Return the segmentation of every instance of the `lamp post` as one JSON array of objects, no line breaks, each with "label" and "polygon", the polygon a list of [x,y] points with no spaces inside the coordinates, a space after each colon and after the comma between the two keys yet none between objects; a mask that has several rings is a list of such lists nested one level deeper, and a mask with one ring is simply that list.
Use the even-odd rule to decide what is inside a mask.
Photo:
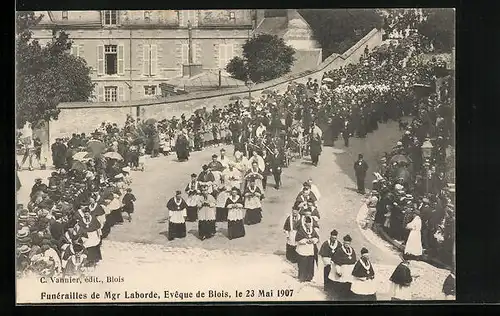
[{"label": "lamp post", "polygon": [[421,147],[422,151],[422,155],[424,159],[425,172],[426,182],[426,193],[428,193],[428,188],[429,174],[428,165],[426,164],[430,159],[432,155],[432,150],[434,146],[432,144],[429,139],[430,138],[426,138]]},{"label": "lamp post", "polygon": [[245,83],[246,87],[247,85],[248,91],[248,95],[249,103],[249,107],[251,104],[251,88],[252,88],[254,84],[252,80],[250,78],[248,74],[247,76],[247,81]]}]

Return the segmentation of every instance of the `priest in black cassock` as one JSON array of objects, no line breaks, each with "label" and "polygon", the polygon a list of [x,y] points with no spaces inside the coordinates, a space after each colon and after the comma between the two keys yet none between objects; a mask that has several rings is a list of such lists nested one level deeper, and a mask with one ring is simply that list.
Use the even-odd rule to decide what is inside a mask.
[{"label": "priest in black cassock", "polygon": [[337,230],[332,230],[330,234],[330,238],[323,243],[319,251],[319,255],[322,257],[324,265],[324,289],[327,294],[331,293],[330,292],[330,281],[328,277],[330,273],[331,269],[332,261],[333,254],[337,251],[340,246],[338,239],[337,241],[338,234]]},{"label": "priest in black cassock", "polygon": [[369,259],[369,253],[367,249],[363,247],[361,250],[361,257],[354,266],[352,273],[353,278],[351,288],[351,296],[352,300],[361,301],[376,301],[376,284],[374,280],[375,276],[374,270],[370,260]]},{"label": "priest in black cassock", "polygon": [[350,295],[350,288],[352,280],[352,271],[357,260],[355,251],[351,246],[352,239],[349,234],[343,237],[343,243],[335,253],[333,253],[332,260],[332,268],[329,275],[329,279],[332,281],[329,285],[331,286],[331,296],[337,300],[346,300]]},{"label": "priest in black cassock", "polygon": [[315,262],[317,263],[318,252],[317,245],[319,241],[319,237],[317,233],[313,228],[313,219],[310,217],[303,217],[299,226],[298,227],[295,239],[297,243],[296,250],[298,257],[298,278],[300,282],[308,282],[312,280],[314,276]]},{"label": "priest in black cassock", "polygon": [[202,192],[200,198],[199,204],[198,219],[198,224],[199,236],[201,240],[205,240],[214,236],[216,232],[216,213],[215,215],[216,202],[215,198],[210,194],[208,192],[208,186],[204,183],[201,187]]},{"label": "priest in black cassock", "polygon": [[297,263],[296,243],[295,239],[297,231],[298,225],[300,225],[300,218],[299,209],[294,207],[291,214],[286,218],[283,229],[287,238],[286,247],[286,259],[292,263]]},{"label": "priest in black cassock", "polygon": [[186,221],[187,212],[186,214],[187,205],[181,195],[183,193],[179,190],[177,190],[175,196],[170,199],[167,203],[168,214],[167,217],[169,221],[168,234],[168,240],[172,240],[176,238],[182,238],[186,237],[186,226],[185,219]]}]

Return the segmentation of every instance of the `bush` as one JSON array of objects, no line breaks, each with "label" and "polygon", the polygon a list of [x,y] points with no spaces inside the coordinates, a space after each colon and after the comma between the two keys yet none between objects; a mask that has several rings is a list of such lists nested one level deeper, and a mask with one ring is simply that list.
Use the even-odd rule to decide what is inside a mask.
[{"label": "bush", "polygon": [[342,54],[370,31],[374,28],[381,28],[383,24],[383,17],[374,9],[306,9],[298,11],[310,25],[316,39],[322,47],[324,59],[334,53]]}]

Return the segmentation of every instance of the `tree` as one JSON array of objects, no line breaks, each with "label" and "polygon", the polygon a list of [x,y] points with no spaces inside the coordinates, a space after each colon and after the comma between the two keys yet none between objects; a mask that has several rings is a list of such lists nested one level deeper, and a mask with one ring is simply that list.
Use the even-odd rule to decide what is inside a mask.
[{"label": "tree", "polygon": [[248,75],[253,82],[259,83],[277,78],[289,72],[293,64],[295,51],[291,46],[286,45],[283,39],[273,35],[264,34],[262,35],[254,36],[243,45],[243,53],[244,59],[236,57],[231,60],[226,67],[226,71],[231,74],[234,78],[241,80],[247,80]]},{"label": "tree", "polygon": [[16,30],[16,118],[18,126],[22,126],[27,122],[36,123],[40,121],[47,121],[57,118],[60,111],[56,106],[61,102],[88,101],[95,87],[90,78],[91,69],[82,58],[76,57],[67,53],[72,46],[68,36],[64,31],[55,32],[59,34],[53,41],[42,47],[37,40],[32,39],[32,28],[40,22],[42,16],[37,16],[32,12],[18,12]]},{"label": "tree", "polygon": [[418,27],[419,32],[430,40],[433,44],[436,51],[441,52],[450,52],[454,46],[455,30],[455,13],[454,9],[427,9],[427,17]]},{"label": "tree", "polygon": [[374,28],[381,28],[383,24],[383,17],[374,9],[304,9],[298,11],[311,27],[315,38],[319,43],[323,50],[324,59],[334,53],[343,53]]}]

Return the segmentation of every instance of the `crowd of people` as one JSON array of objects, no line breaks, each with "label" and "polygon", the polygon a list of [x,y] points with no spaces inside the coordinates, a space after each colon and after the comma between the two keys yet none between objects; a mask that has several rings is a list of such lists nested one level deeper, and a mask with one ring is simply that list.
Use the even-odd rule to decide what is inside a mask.
[{"label": "crowd of people", "polygon": [[[215,235],[217,222],[228,222],[228,239],[245,237],[245,225],[257,225],[265,214],[262,207],[269,175],[273,175],[276,190],[281,187],[281,173],[293,154],[310,155],[313,165],[318,166],[323,140],[330,139],[332,143],[341,135],[347,147],[351,136],[363,137],[379,128],[377,124],[398,119],[405,135],[391,153],[385,155],[368,203],[370,211],[366,220],[366,228],[382,227],[395,239],[406,241],[405,254],[416,257],[422,254],[420,248],[436,251],[449,248],[454,239],[454,209],[450,195],[454,188],[445,191],[446,149],[452,142],[452,115],[446,94],[420,99],[414,85],[421,84],[434,88],[437,68],[443,68],[437,62],[425,63],[415,57],[422,51],[416,34],[389,45],[365,53],[360,62],[326,73],[320,82],[311,80],[304,84],[291,83],[283,94],[266,90],[258,100],[238,100],[222,108],[199,109],[192,116],[159,120],[151,119],[139,122],[128,116],[122,129],[116,123],[104,122],[89,136],[74,133],[70,139],[59,139],[51,146],[53,163],[56,168],[46,186],[37,179],[27,208],[21,205],[18,210],[19,271],[35,270],[45,274],[58,273],[73,273],[83,267],[93,267],[101,258],[99,246],[113,225],[123,221],[122,212],[133,213],[135,198],[128,187],[130,170],[147,168],[146,160],[175,152],[179,161],[188,160],[191,152],[224,143],[234,145],[234,152],[227,154],[223,149],[202,167],[199,174],[192,174],[184,190],[177,190],[167,204],[169,223],[168,240],[186,237],[186,221],[198,221],[198,235],[203,241]],[[304,184],[284,225],[287,238],[286,256],[289,261],[298,264],[299,281],[311,281],[319,254],[325,261],[325,290],[331,295],[344,300],[353,296],[361,299],[374,299],[373,280],[375,272],[369,260],[368,249],[361,249],[359,258],[350,246],[351,236],[345,235],[341,244],[334,230],[318,251],[319,212],[316,205],[320,197],[318,188],[309,180]],[[408,263],[406,258],[390,280],[401,288],[410,282],[406,268]],[[361,164],[354,169],[362,175],[357,190],[363,193],[367,166]],[[423,156],[421,144],[430,141],[434,148],[429,156]],[[402,116],[414,116],[410,125],[400,120]]]},{"label": "crowd of people", "polygon": [[228,228],[228,239],[233,239],[245,237],[245,225],[254,225],[260,223],[264,214],[262,206],[268,184],[267,180],[270,173],[274,175],[275,189],[279,189],[281,185],[281,174],[284,167],[284,158],[277,150],[270,152],[265,148],[261,150],[254,149],[250,157],[244,156],[238,149],[231,155],[226,155],[226,150],[222,148],[219,155],[214,154],[211,161],[203,165],[199,174],[193,173],[184,190],[186,198],[184,198],[182,190],[177,190],[174,195],[167,203],[169,225],[168,236],[169,240],[186,237],[186,221],[191,222],[198,221],[198,235],[201,240],[209,239],[216,234],[216,222],[227,222]]},{"label": "crowd of people", "polygon": [[[45,183],[40,177],[36,179],[30,193],[28,205],[18,204],[16,212],[17,218],[17,274],[22,275],[64,276],[69,275],[78,275],[94,268],[102,258],[101,249],[102,239],[108,236],[113,226],[124,222],[122,212],[128,214],[129,222],[134,211],[135,197],[132,192],[130,175],[131,169],[117,156],[112,156],[112,144],[104,141],[109,139],[107,131],[106,134],[94,134],[88,145],[76,141],[78,137],[73,137],[66,145],[58,138],[57,145],[75,152],[73,156],[54,156],[55,169]],[[78,151],[83,147],[85,151]]]}]

